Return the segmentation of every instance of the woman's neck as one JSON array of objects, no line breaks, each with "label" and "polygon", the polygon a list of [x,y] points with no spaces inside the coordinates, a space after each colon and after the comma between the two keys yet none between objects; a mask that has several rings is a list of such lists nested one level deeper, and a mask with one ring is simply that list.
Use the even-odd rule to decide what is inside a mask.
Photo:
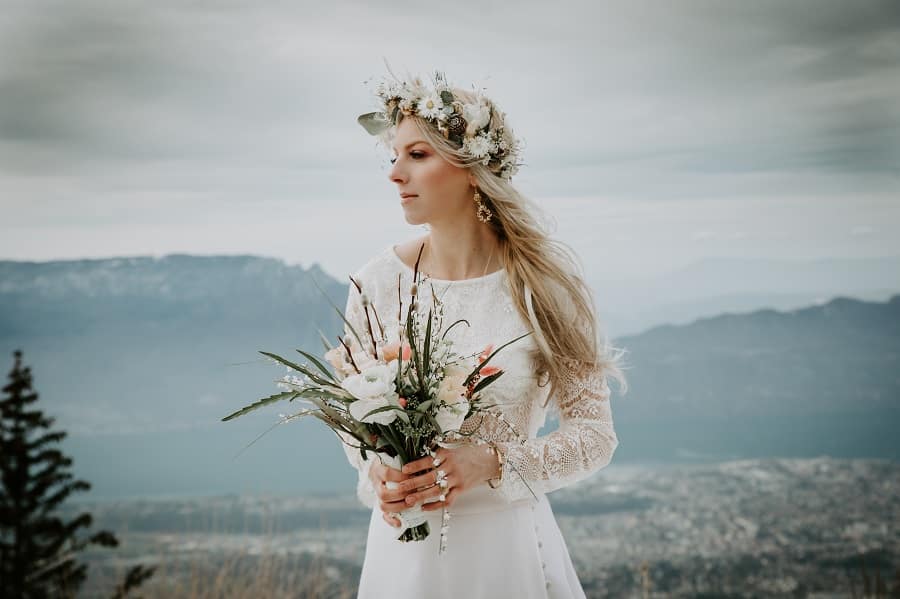
[{"label": "woman's neck", "polygon": [[480,277],[500,269],[502,265],[500,258],[499,241],[493,231],[486,228],[483,232],[474,231],[462,232],[457,230],[450,234],[444,234],[439,230],[432,229],[429,234],[421,240],[425,244],[420,263],[420,270],[434,278],[448,280],[460,280]]}]

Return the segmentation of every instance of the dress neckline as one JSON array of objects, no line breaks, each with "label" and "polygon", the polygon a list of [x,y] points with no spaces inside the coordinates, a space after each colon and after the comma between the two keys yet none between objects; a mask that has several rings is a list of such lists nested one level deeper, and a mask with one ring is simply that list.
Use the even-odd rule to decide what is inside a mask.
[{"label": "dress neckline", "polygon": [[[428,276],[424,280],[443,284],[447,284],[464,285],[490,281],[494,279],[498,278],[506,272],[506,268],[501,268],[490,273],[478,277],[455,280],[441,279]],[[396,252],[395,247],[392,243],[387,249],[387,252],[394,261],[400,265],[412,276],[414,269],[404,262]]]}]

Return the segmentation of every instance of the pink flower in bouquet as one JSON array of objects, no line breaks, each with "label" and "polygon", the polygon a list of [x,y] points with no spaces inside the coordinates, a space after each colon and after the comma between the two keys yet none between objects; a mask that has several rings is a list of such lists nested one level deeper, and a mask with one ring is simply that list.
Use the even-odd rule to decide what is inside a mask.
[{"label": "pink flower in bouquet", "polygon": [[484,349],[478,358],[478,362],[481,363],[485,361],[490,355],[493,350],[494,346],[493,344],[488,344]]},{"label": "pink flower in bouquet", "polygon": [[338,371],[343,370],[344,364],[344,351],[342,347],[335,347],[325,353],[326,360]]},{"label": "pink flower in bouquet", "polygon": [[479,371],[482,377],[486,377],[501,371],[500,367],[493,366],[486,366]]},{"label": "pink flower in bouquet", "polygon": [[401,396],[398,400],[398,404],[404,409],[406,409],[407,405],[408,402],[407,402],[406,398],[402,397]]},{"label": "pink flower in bouquet", "polygon": [[[383,355],[385,361],[389,361],[396,360],[400,354],[400,341],[397,342],[389,343],[382,348]],[[402,351],[402,359],[405,361],[409,361],[411,354],[411,349],[408,343],[404,341]]]},{"label": "pink flower in bouquet", "polygon": [[445,371],[444,376],[438,388],[437,398],[441,406],[434,415],[442,432],[459,429],[468,412],[470,404],[464,394],[466,390],[464,384],[467,375],[468,369],[456,364],[451,364]]}]

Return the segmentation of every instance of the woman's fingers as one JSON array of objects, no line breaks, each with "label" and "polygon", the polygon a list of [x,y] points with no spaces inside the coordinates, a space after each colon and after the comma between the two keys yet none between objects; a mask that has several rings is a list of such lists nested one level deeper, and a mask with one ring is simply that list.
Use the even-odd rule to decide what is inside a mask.
[{"label": "woman's fingers", "polygon": [[391,514],[387,513],[383,513],[383,517],[386,522],[392,526],[399,527],[401,524],[400,520],[395,516]]},{"label": "woman's fingers", "polygon": [[447,487],[443,488],[438,484],[435,483],[434,474],[429,475],[431,486],[420,491],[407,495],[405,499],[407,506],[412,506],[432,497],[438,497],[442,494],[448,494],[450,489],[455,485],[449,475],[445,479],[447,482]]},{"label": "woman's fingers", "polygon": [[456,487],[450,487],[444,502],[432,502],[423,504],[422,509],[424,511],[433,511],[442,509],[445,507],[450,507],[456,499],[460,492],[460,490]]},{"label": "woman's fingers", "polygon": [[447,449],[440,447],[435,452],[436,458],[428,456],[418,459],[403,466],[402,473],[407,474],[413,474],[436,467],[433,460],[437,459],[441,463],[445,462],[450,455]]},{"label": "woman's fingers", "polygon": [[379,484],[376,490],[376,496],[384,502],[394,502],[403,503],[407,493],[400,488],[394,489],[389,488],[383,484]]},{"label": "woman's fingers", "polygon": [[402,486],[409,478],[393,468],[379,464],[375,464],[371,467],[375,470],[372,476],[377,496],[383,501],[388,502],[402,502],[408,491]]},{"label": "woman's fingers", "polygon": [[403,473],[393,468],[382,464],[375,464],[374,467],[380,468],[379,475],[383,480],[398,482],[404,481],[409,477]]},{"label": "woman's fingers", "polygon": [[398,501],[381,501],[379,506],[382,511],[386,513],[396,513],[408,508],[409,506],[402,499]]},{"label": "woman's fingers", "polygon": [[417,476],[411,477],[399,484],[398,490],[405,494],[414,492],[418,489],[427,487],[436,483],[437,479],[437,470],[431,470]]},{"label": "woman's fingers", "polygon": [[433,467],[433,462],[434,458],[427,456],[406,464],[402,468],[402,473],[407,475],[416,473]]}]

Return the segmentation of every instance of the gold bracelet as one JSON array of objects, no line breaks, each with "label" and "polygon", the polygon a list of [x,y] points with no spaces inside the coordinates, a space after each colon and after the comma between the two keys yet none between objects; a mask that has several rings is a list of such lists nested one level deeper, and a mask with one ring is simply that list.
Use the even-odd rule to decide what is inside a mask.
[{"label": "gold bracelet", "polygon": [[488,479],[488,484],[491,488],[496,489],[500,487],[502,483],[505,458],[495,442],[488,442],[491,448],[496,455],[499,467],[499,476],[494,478]]}]

